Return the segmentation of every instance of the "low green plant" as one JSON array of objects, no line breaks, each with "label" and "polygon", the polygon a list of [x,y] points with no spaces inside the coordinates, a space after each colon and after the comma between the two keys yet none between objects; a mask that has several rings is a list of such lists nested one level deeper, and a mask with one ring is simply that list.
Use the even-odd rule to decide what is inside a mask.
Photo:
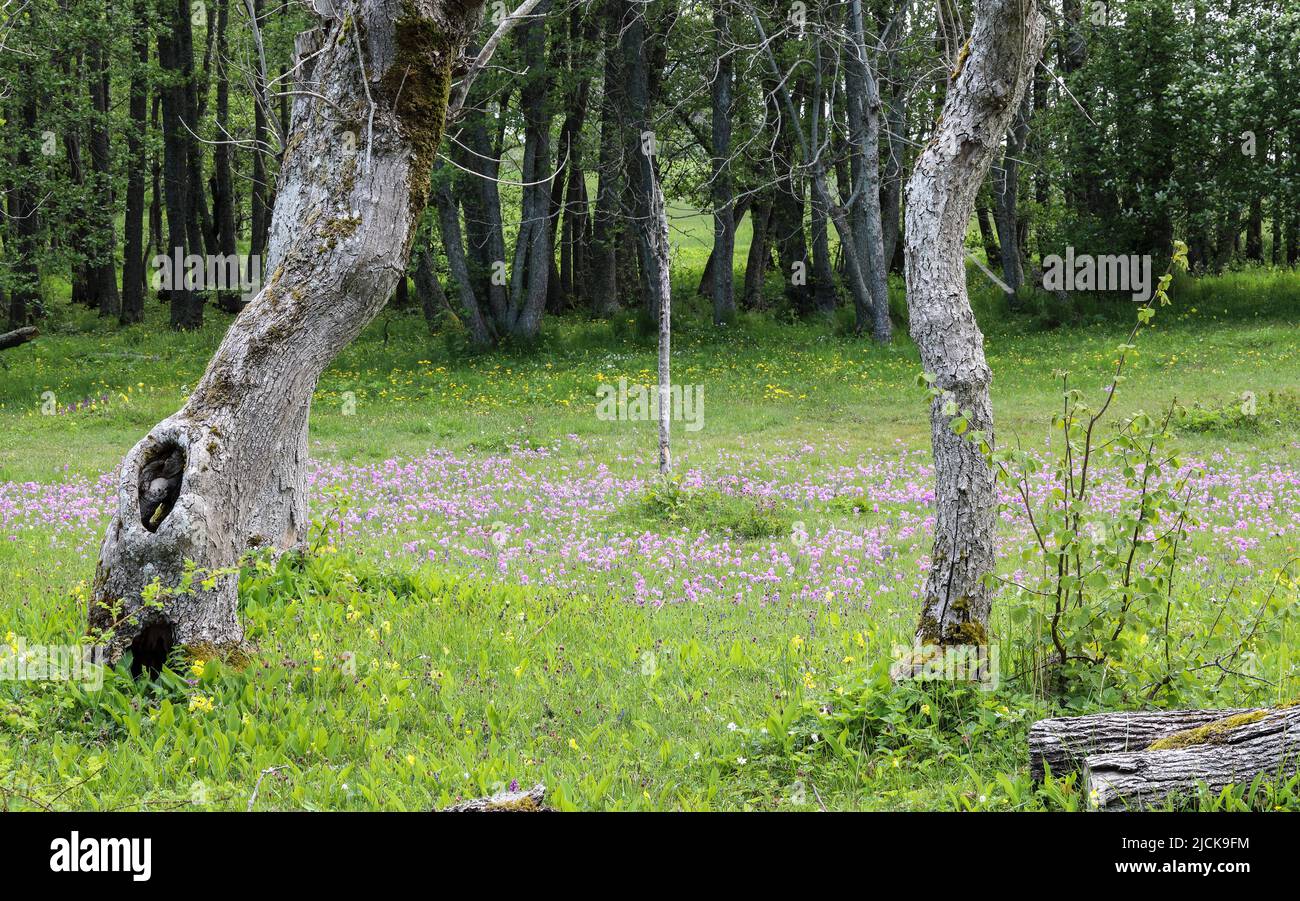
[{"label": "low green plant", "polygon": [[1188,407],[1178,424],[1185,431],[1218,434],[1261,435],[1275,429],[1288,428],[1293,430],[1300,425],[1300,391],[1285,389],[1271,390],[1259,396],[1250,391],[1243,392],[1237,399],[1217,405],[1194,404]]},{"label": "low green plant", "polygon": [[653,481],[627,510],[633,520],[646,519],[655,523],[693,532],[728,532],[745,540],[765,538],[790,533],[793,525],[793,515],[780,501],[727,494],[712,488],[688,488],[677,478],[666,478]]}]

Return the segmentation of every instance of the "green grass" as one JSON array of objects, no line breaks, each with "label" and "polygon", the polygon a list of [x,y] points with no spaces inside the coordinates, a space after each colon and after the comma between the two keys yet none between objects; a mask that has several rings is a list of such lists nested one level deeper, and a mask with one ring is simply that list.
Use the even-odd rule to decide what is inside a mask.
[{"label": "green grass", "polygon": [[[881,665],[910,634],[916,610],[906,591],[869,609],[835,603],[633,605],[601,576],[563,592],[384,559],[407,535],[371,545],[248,567],[241,588],[241,612],[257,655],[242,671],[209,662],[199,676],[183,661],[151,685],[111,673],[98,693],[59,683],[0,683],[0,797],[9,808],[244,808],[261,773],[258,808],[428,809],[518,782],[546,781],[554,804],[567,809],[1068,809],[1083,805],[1074,783],[1029,784],[1023,742],[1030,722],[1055,710],[1052,702],[1012,684],[986,694],[934,685],[891,687]],[[619,478],[647,475],[656,459],[654,426],[600,421],[594,414],[597,384],[609,380],[653,381],[655,349],[627,326],[570,318],[549,321],[539,347],[474,357],[452,336],[430,336],[418,316],[387,314],[341,355],[321,379],[312,412],[312,453],[325,461],[367,462],[443,448],[476,460],[520,446],[553,446],[545,467],[598,462]],[[683,265],[673,380],[705,386],[705,428],[674,435],[681,470],[760,472],[770,456],[806,444],[820,449],[811,471],[929,445],[917,353],[905,336],[883,349],[820,322],[781,324],[749,314],[724,331],[711,327]],[[144,326],[106,330],[93,316],[61,307],[38,341],[0,355],[0,481],[52,482],[109,471],[152,424],[174,411],[200,374],[227,321],[213,310],[198,334],[170,334],[162,308],[151,303]],[[1181,440],[1186,451],[1207,456],[1228,448],[1249,462],[1295,468],[1300,462],[1294,399],[1300,380],[1300,332],[1273,298],[1262,316],[1216,303],[1211,281],[1183,288],[1196,302],[1161,311],[1116,402],[1118,415],[1179,401],[1200,408]],[[987,296],[983,307],[1000,440],[1040,444],[1061,399],[1052,374],[1064,368],[1084,391],[1099,389],[1128,327],[1117,314],[1053,331],[1032,320],[999,318]],[[659,487],[609,515],[608,528],[665,533],[728,532],[747,553],[798,527],[861,529],[871,523],[848,497],[799,509],[699,488]],[[53,544],[53,529],[0,545],[0,628],[36,642],[67,643],[81,634],[94,550]],[[1270,635],[1265,668],[1278,684],[1252,697],[1275,700],[1298,685],[1287,629]],[[1297,807],[1295,784],[1259,794],[1192,798],[1192,807]],[[1262,536],[1264,561],[1279,566],[1291,550]],[[1224,294],[1249,292],[1250,279],[1235,273],[1224,280]],[[85,400],[82,410],[41,415],[47,390],[60,408]],[[1207,704],[1239,701],[1188,687],[1187,696]],[[1254,393],[1260,416],[1241,415],[1244,392]],[[1214,553],[1212,535],[1197,550]]]},{"label": "green grass", "polygon": [[[328,459],[375,460],[436,446],[485,451],[524,441],[540,444],[571,433],[601,441],[615,454],[654,454],[654,429],[629,430],[593,417],[600,377],[654,383],[655,346],[622,327],[573,317],[549,320],[539,348],[479,356],[464,353],[444,336],[430,336],[418,315],[386,313],[334,362],[320,382],[312,412],[312,453]],[[746,314],[732,328],[717,330],[682,297],[674,346],[674,382],[705,386],[706,428],[677,438],[683,464],[754,445],[808,436],[845,447],[845,455],[893,445],[923,446],[928,436],[921,395],[911,389],[920,359],[904,333],[888,348],[829,331],[825,322],[784,324]],[[39,340],[0,355],[0,480],[50,480],[66,470],[91,475],[111,468],[148,427],[174,411],[198,379],[229,318],[211,309],[204,330],[190,334],[170,333],[163,306],[150,303],[145,325],[107,330],[92,313],[61,308]],[[1288,320],[1229,317],[1206,308],[1174,306],[1145,334],[1118,412],[1179,401],[1217,407],[1237,402],[1247,390],[1259,397],[1296,387],[1300,334]],[[1129,324],[1116,318],[1056,331],[1025,331],[1025,320],[996,319],[991,312],[984,318],[999,432],[1031,439],[1057,403],[1053,371],[1070,370],[1074,386],[1099,389]],[[94,408],[62,415],[40,415],[49,391],[61,409],[82,402]],[[1215,446],[1214,435],[1188,436],[1191,450]]]}]

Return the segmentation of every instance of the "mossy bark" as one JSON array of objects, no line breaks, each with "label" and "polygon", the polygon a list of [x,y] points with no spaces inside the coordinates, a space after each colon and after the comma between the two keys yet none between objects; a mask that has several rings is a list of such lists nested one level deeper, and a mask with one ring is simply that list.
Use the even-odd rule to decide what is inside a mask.
[{"label": "mossy bark", "polygon": [[[1214,795],[1229,786],[1250,786],[1257,778],[1285,780],[1300,771],[1300,705],[1292,703],[1272,708],[1224,711],[1187,711],[1106,714],[1036,724],[1030,734],[1031,759],[1036,740],[1041,757],[1059,751],[1062,737],[1075,744],[1073,760],[1082,749],[1080,739],[1087,739],[1092,751],[1083,761],[1083,789],[1091,808],[1117,810],[1163,805],[1171,799],[1188,799],[1203,787]],[[1066,767],[1052,763],[1053,771],[1059,776]],[[1057,741],[1043,742],[1045,730]],[[1044,724],[1056,724],[1048,731]]]},{"label": "mossy bark", "polygon": [[1087,757],[1096,754],[1140,751],[1167,737],[1200,727],[1217,720],[1256,712],[1249,708],[1212,710],[1182,710],[1128,711],[1046,719],[1034,723],[1029,732],[1028,746],[1031,777],[1040,782],[1048,769],[1057,778],[1081,769]]}]

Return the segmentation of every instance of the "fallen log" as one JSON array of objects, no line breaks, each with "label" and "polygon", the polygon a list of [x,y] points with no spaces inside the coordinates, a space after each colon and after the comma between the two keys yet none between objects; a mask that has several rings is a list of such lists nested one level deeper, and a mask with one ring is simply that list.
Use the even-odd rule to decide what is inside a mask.
[{"label": "fallen log", "polygon": [[1028,741],[1031,776],[1036,783],[1043,780],[1046,767],[1057,777],[1081,768],[1089,755],[1142,750],[1159,739],[1227,717],[1252,712],[1252,708],[1233,709],[1120,712],[1041,720],[1031,726]]},{"label": "fallen log", "polygon": [[35,339],[40,332],[34,327],[24,327],[6,333],[0,334],[0,350],[11,348]]},{"label": "fallen log", "polygon": [[1170,797],[1191,795],[1202,783],[1214,794],[1231,785],[1248,785],[1259,776],[1284,779],[1296,774],[1300,766],[1300,704],[1238,713],[1160,738],[1138,751],[1095,754],[1085,759],[1083,788],[1092,808],[1105,810],[1134,809],[1162,803]]},{"label": "fallen log", "polygon": [[538,783],[530,789],[522,791],[508,791],[500,792],[489,797],[470,800],[445,808],[442,812],[541,812],[554,810],[544,805],[545,785]]}]

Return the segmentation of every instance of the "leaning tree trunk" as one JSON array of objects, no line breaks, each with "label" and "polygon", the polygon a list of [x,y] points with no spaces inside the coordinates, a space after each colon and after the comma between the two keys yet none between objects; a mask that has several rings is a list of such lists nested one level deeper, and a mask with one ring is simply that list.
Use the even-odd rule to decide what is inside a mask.
[{"label": "leaning tree trunk", "polygon": [[983,338],[970,306],[966,288],[963,245],[977,193],[1025,90],[1044,43],[1045,23],[1036,0],[978,0],[972,34],[950,81],[938,126],[918,160],[907,187],[905,255],[911,333],[918,346],[925,371],[932,374],[941,393],[931,403],[931,422],[936,475],[936,516],[933,550],[916,639],[924,645],[985,644],[992,593],[984,578],[994,569],[995,498],[993,472],[977,444],[951,428],[953,402],[973,430],[981,430],[992,443],[993,425],[989,389],[992,375],[984,357]]},{"label": "leaning tree trunk", "polygon": [[[239,556],[251,546],[293,547],[308,524],[305,492],[306,426],[311,398],[320,373],[381,309],[405,268],[415,227],[425,205],[431,167],[442,132],[452,68],[479,16],[480,0],[359,0],[346,20],[334,19],[298,37],[299,60],[314,56],[312,70],[297,69],[296,83],[312,86],[298,94],[273,214],[266,285],[231,326],[198,386],[182,409],[153,428],[124,458],[117,481],[117,506],[101,550],[88,624],[111,662],[134,647],[137,665],[156,666],[174,644],[205,654],[236,649],[243,639],[236,609]],[[181,588],[188,560],[213,581]],[[167,495],[145,523],[140,499]],[[165,589],[154,604],[143,601],[155,581]],[[168,461],[180,463],[179,475],[169,477]]]}]

